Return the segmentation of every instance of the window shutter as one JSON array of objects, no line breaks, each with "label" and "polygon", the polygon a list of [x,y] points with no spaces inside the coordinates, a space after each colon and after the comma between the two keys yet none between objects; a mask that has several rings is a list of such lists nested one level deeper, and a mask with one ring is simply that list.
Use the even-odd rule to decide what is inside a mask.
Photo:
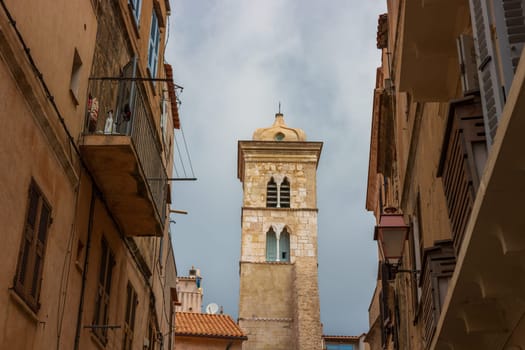
[{"label": "window shutter", "polygon": [[[119,84],[119,88],[116,112],[116,119],[115,121],[116,127],[113,131],[120,134],[130,135],[133,121],[135,107],[136,85],[135,79],[122,79]],[[136,78],[137,63],[137,59],[136,57],[126,64],[122,70],[122,78]]]},{"label": "window shutter", "polygon": [[496,0],[494,3],[494,8],[498,41],[500,52],[501,63],[503,74],[503,82],[505,90],[505,94],[508,95],[512,82],[521,54],[525,41],[525,26],[524,5],[523,0]]},{"label": "window shutter", "polygon": [[458,58],[460,62],[461,82],[464,95],[470,94],[479,90],[479,83],[476,64],[476,58],[474,46],[474,41],[472,35],[462,34],[457,39]]},{"label": "window shutter", "polygon": [[470,0],[470,7],[477,59],[480,86],[484,118],[488,145],[492,144],[496,132],[504,101],[503,95],[498,78],[496,63],[496,58],[491,36],[491,29],[490,16],[486,0]]},{"label": "window shutter", "polygon": [[45,249],[50,216],[50,210],[48,206],[43,202],[42,205],[38,229],[38,234],[36,244],[36,252],[31,291],[31,295],[36,301],[39,293],[41,282],[43,263]]},{"label": "window shutter", "polygon": [[272,228],[267,232],[266,237],[266,260],[269,261],[276,261],[277,259],[277,242],[275,233]]},{"label": "window shutter", "polygon": [[282,261],[289,262],[290,260],[290,238],[289,233],[285,230],[280,234],[279,245],[280,252],[279,256],[279,260]]}]

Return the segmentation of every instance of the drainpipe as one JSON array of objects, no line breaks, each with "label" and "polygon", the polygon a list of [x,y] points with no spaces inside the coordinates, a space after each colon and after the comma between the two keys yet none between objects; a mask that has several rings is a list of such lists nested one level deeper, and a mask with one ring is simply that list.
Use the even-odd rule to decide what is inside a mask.
[{"label": "drainpipe", "polygon": [[82,324],[83,310],[84,300],[87,278],[88,267],[89,263],[89,256],[91,244],[91,239],[93,228],[93,222],[95,202],[95,188],[92,187],[89,214],[88,228],[87,235],[86,248],[83,267],[82,278],[81,291],[78,311],[77,315],[76,334],[75,332],[74,350],[79,350],[80,333],[82,328]]},{"label": "drainpipe", "polygon": [[224,350],[229,350],[233,344],[233,342],[230,342],[226,347],[226,349]]}]

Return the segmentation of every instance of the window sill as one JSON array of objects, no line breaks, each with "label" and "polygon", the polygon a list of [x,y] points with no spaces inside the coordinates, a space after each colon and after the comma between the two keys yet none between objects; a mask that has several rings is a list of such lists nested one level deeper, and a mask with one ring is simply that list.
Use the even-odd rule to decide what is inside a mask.
[{"label": "window sill", "polygon": [[20,296],[18,292],[12,287],[10,288],[9,289],[9,293],[11,298],[18,307],[31,319],[36,323],[40,322],[38,318],[37,314],[29,305],[22,296]]}]

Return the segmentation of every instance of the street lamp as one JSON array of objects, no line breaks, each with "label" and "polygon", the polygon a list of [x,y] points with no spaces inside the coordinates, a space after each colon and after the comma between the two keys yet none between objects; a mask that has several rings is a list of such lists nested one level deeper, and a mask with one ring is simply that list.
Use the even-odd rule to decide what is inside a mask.
[{"label": "street lamp", "polygon": [[408,238],[409,226],[406,225],[402,214],[396,213],[385,213],[380,215],[380,223],[375,227],[374,236],[374,240],[377,240],[380,252],[384,260],[387,264],[397,266],[399,260],[402,256],[406,239]]}]

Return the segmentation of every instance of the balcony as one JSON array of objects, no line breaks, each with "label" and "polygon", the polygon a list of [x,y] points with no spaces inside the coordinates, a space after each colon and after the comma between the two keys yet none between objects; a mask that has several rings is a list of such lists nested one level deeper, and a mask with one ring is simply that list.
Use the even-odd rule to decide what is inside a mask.
[{"label": "balcony", "polygon": [[456,255],[459,253],[480,181],[481,174],[484,168],[487,156],[486,140],[480,98],[473,96],[451,102],[440,162],[437,175],[442,177],[444,191],[446,198],[454,246]]},{"label": "balcony", "polygon": [[80,144],[80,150],[83,158],[96,183],[101,190],[111,212],[126,236],[162,236],[166,214],[166,171],[162,161],[160,143],[142,84],[131,79],[111,79],[109,80],[91,80],[88,88],[89,96],[85,129]]},{"label": "balcony", "polygon": [[425,102],[438,101],[447,101],[454,97],[460,72],[456,47],[456,39],[469,25],[469,9],[467,0],[412,0],[404,2],[404,11],[401,15],[400,20],[403,27],[401,31],[401,45],[399,63],[399,69],[395,69],[400,91],[410,92],[415,101]]}]

